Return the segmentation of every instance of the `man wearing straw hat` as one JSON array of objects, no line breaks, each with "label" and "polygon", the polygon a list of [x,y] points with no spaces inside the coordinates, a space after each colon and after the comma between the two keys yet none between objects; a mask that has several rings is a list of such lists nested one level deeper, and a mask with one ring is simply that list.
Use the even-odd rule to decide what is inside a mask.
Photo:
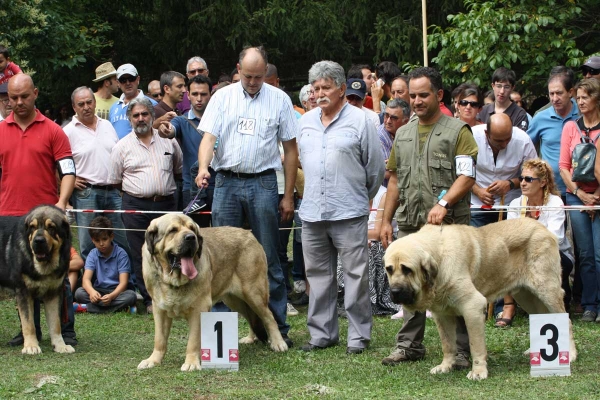
[{"label": "man wearing straw hat", "polygon": [[96,102],[96,115],[101,118],[108,119],[110,109],[113,104],[118,101],[118,98],[113,95],[118,91],[117,77],[116,79],[117,72],[111,62],[106,62],[97,67],[95,71],[97,77],[92,81],[98,84],[98,88],[94,95]]},{"label": "man wearing straw hat", "polygon": [[[518,179],[523,162],[537,157],[536,149],[526,132],[512,125],[511,119],[506,113],[492,114],[486,124],[478,125],[472,128],[473,135],[478,147],[476,181],[472,188],[471,203],[473,207],[484,209],[508,204],[520,195],[520,183]],[[471,215],[470,226],[480,227],[503,219],[503,211],[479,211],[473,210]],[[497,302],[494,315],[503,311],[503,305],[507,308],[505,314],[496,320],[496,326],[501,327],[510,326],[515,312],[515,303],[507,299],[507,303]]]}]

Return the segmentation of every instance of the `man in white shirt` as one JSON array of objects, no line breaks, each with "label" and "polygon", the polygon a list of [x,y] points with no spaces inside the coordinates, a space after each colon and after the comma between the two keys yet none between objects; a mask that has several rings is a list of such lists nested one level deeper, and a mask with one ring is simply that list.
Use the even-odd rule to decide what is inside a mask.
[{"label": "man in white shirt", "polygon": [[[522,164],[525,160],[536,158],[537,154],[534,146],[528,135],[519,128],[513,127],[509,116],[502,113],[491,115],[487,124],[478,125],[472,128],[473,134],[478,146],[476,183],[472,188],[473,195],[471,199],[472,206],[488,208],[499,205],[506,205],[520,195],[519,176]],[[480,227],[499,220],[499,212],[477,212],[473,210],[471,217],[471,226]]]},{"label": "man in white shirt", "polygon": [[[71,96],[73,109],[76,114],[64,129],[65,133],[69,139],[77,172],[75,186],[71,200],[74,209],[99,210],[121,210],[121,197],[119,191],[107,182],[110,170],[110,157],[112,149],[118,141],[117,133],[110,122],[95,115],[96,100],[94,94],[90,88],[83,86],[75,89]],[[85,259],[90,250],[94,248],[87,228],[93,219],[102,214],[94,213],[76,213],[81,254]],[[119,214],[108,213],[104,216],[110,219],[115,230],[115,239],[119,245],[129,251],[128,244],[123,228],[123,224]]]}]

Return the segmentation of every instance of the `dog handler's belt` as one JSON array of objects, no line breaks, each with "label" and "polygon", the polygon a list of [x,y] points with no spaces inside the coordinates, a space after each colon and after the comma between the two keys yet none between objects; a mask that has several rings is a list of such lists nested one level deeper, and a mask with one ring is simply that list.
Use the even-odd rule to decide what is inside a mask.
[{"label": "dog handler's belt", "polygon": [[234,177],[242,179],[249,179],[261,176],[269,175],[270,174],[275,173],[274,169],[268,169],[261,172],[255,173],[242,173],[236,172],[229,170],[222,170],[216,171],[219,173],[227,177]]}]

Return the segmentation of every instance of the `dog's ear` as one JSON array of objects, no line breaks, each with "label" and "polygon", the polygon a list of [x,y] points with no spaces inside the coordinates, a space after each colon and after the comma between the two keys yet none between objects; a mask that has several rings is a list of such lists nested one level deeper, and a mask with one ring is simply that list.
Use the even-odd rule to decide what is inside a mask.
[{"label": "dog's ear", "polygon": [[423,275],[423,279],[424,285],[430,288],[433,287],[436,278],[438,273],[438,264],[434,259],[428,252],[424,251],[423,254],[421,267]]},{"label": "dog's ear", "polygon": [[147,229],[145,233],[145,240],[148,252],[151,254],[154,254],[154,248],[156,244],[158,241],[158,227],[156,223],[154,222],[157,220],[153,220],[150,225]]},{"label": "dog's ear", "polygon": [[196,236],[198,244],[198,249],[195,255],[199,258],[201,257],[203,248],[203,238],[201,234],[199,225],[194,222],[193,223],[193,230]]}]

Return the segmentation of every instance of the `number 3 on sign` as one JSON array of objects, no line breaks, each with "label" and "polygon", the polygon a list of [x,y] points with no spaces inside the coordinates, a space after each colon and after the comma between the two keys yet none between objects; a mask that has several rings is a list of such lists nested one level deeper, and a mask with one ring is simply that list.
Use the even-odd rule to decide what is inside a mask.
[{"label": "number 3 on sign", "polygon": [[530,354],[531,376],[570,376],[569,333],[569,321],[568,314],[564,313],[562,314],[534,314],[530,315]]},{"label": "number 3 on sign", "polygon": [[238,314],[234,312],[203,312],[201,315],[201,362],[202,368],[207,368],[237,370],[239,369],[238,334]]}]

